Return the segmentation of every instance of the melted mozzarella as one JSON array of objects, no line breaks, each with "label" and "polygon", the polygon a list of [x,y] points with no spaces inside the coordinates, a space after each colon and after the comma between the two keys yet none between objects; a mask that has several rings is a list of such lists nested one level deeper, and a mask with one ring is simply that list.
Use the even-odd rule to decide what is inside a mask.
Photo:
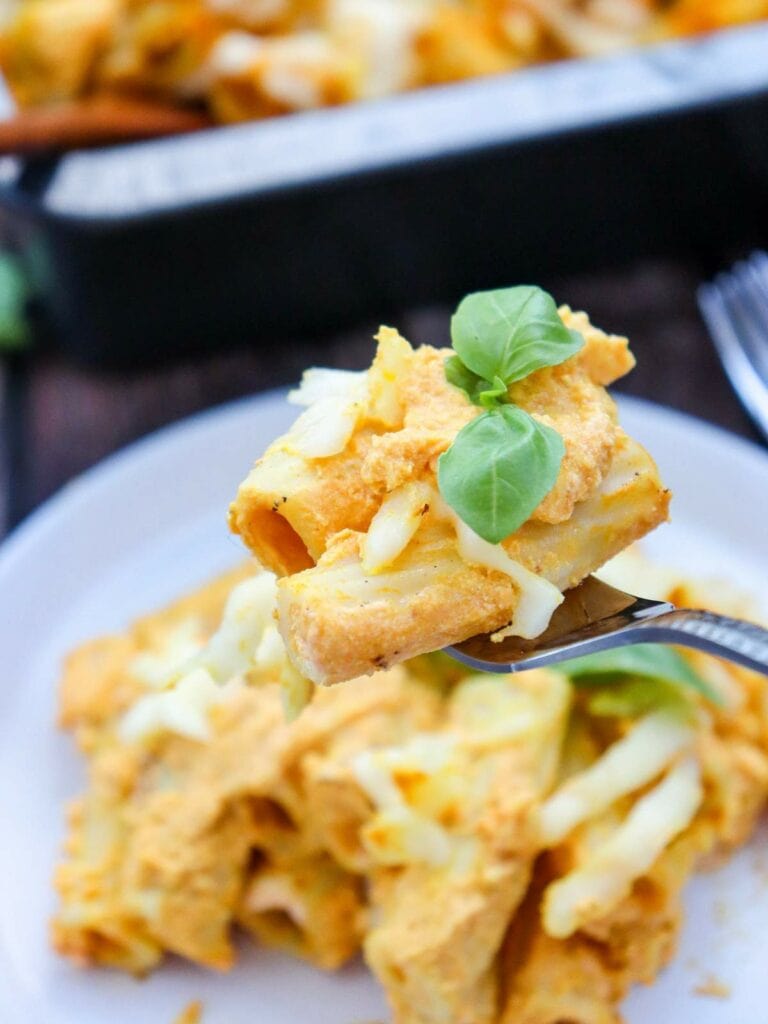
[{"label": "melted mozzarella", "polygon": [[312,684],[298,673],[288,661],[284,645],[274,621],[276,597],[276,577],[271,573],[264,571],[236,586],[228,598],[219,627],[203,647],[197,642],[194,656],[181,660],[182,642],[188,642],[187,631],[174,634],[171,653],[162,652],[149,661],[137,659],[139,669],[160,693],[149,694],[139,700],[120,721],[119,734],[128,743],[164,731],[174,732],[202,741],[209,738],[208,710],[227,696],[233,687],[238,687],[243,676],[254,670],[283,686],[287,716],[293,719],[309,701],[314,689]]},{"label": "melted mozzarella", "polygon": [[453,737],[445,735],[423,735],[415,737],[403,746],[362,751],[353,761],[353,771],[359,783],[377,807],[382,810],[405,805],[405,797],[395,781],[395,774],[433,775],[447,766],[456,751],[456,742]]},{"label": "melted mozzarella", "polygon": [[621,826],[576,869],[548,887],[544,895],[542,919],[545,931],[554,938],[565,939],[590,921],[598,919],[611,911],[629,892],[634,881],[648,871],[668,844],[689,825],[702,801],[703,793],[698,762],[689,756],[672,769],[664,780],[636,803]]},{"label": "melted mozzarella", "polygon": [[169,632],[159,650],[146,651],[136,656],[130,664],[129,671],[145,686],[155,689],[161,689],[171,684],[178,675],[180,670],[202,647],[198,622],[193,619],[187,619]]},{"label": "melted mozzarella", "polygon": [[396,807],[377,814],[361,831],[361,840],[368,853],[379,863],[390,866],[397,866],[417,862],[427,863],[436,866],[443,866],[450,860],[453,848],[451,840],[444,828],[428,818],[417,814],[408,807]]},{"label": "melted mozzarella", "polygon": [[261,79],[261,84],[266,94],[278,102],[294,110],[310,110],[321,106],[323,102],[323,93],[318,83],[308,71],[300,67],[282,66],[278,62],[265,66]]},{"label": "melted mozzarella", "polygon": [[416,34],[435,5],[429,0],[332,0],[328,12],[330,26],[337,35],[354,42],[356,51],[361,54],[364,71],[359,94],[364,98],[380,97],[405,88],[411,81],[415,68],[414,45]]},{"label": "melted mozzarella", "polygon": [[304,373],[300,386],[289,393],[288,400],[293,404],[307,407],[306,411],[297,419],[288,433],[284,436],[282,446],[286,451],[308,458],[323,458],[337,454],[345,448],[355,429],[367,402],[367,374],[319,368],[313,368]]},{"label": "melted mozzarella", "polygon": [[[453,764],[457,755],[457,743],[452,735],[425,735],[416,736],[403,746],[363,751],[353,759],[352,770],[356,780],[374,804],[376,812],[361,831],[361,839],[370,856],[379,863],[393,865],[420,862],[441,865],[450,860],[454,845],[446,829],[430,816],[430,807],[419,806],[419,785],[428,780],[439,785],[440,775]],[[397,780],[414,780],[416,785],[403,787]]]},{"label": "melted mozzarella", "polygon": [[569,53],[578,56],[594,56],[616,51],[631,45],[636,42],[642,23],[632,24],[618,17],[615,22],[585,15],[558,0],[529,0],[531,8],[538,14],[542,21]]},{"label": "melted mozzarella", "polygon": [[402,424],[404,413],[399,384],[411,369],[414,351],[408,341],[393,328],[381,327],[376,337],[378,345],[376,355],[368,374],[368,387],[369,393],[368,416],[372,421],[377,421],[389,429],[396,429]]},{"label": "melted mozzarella", "polygon": [[333,397],[321,399],[309,407],[295,422],[288,433],[282,438],[282,447],[291,454],[297,454],[305,458],[326,458],[343,451],[354,432],[361,410],[361,404]]},{"label": "melted mozzarella", "polygon": [[[543,728],[549,727],[551,720],[550,710],[541,694],[534,694],[510,681],[509,677],[477,675],[464,680],[455,689],[451,697],[451,718],[475,749],[491,748],[524,740],[533,741]],[[557,706],[552,701],[552,711]]]},{"label": "melted mozzarella", "polygon": [[310,703],[315,691],[314,683],[302,675],[286,658],[279,675],[282,691],[284,713],[288,721],[294,721],[304,708]]},{"label": "melted mozzarella", "polygon": [[212,75],[235,75],[242,74],[256,65],[263,55],[264,49],[264,42],[259,38],[244,31],[233,31],[225,34],[217,41],[208,59],[208,66]]},{"label": "melted mozzarella", "polygon": [[337,398],[349,401],[358,401],[363,399],[367,392],[367,371],[358,372],[318,367],[314,367],[304,371],[299,387],[288,392],[287,401],[292,404],[307,407],[325,398]]},{"label": "melted mozzarella", "polygon": [[518,589],[518,600],[513,612],[512,620],[507,627],[491,636],[493,640],[500,641],[507,636],[512,636],[533,639],[545,631],[555,610],[563,602],[563,596],[555,586],[545,579],[533,573],[511,558],[500,544],[493,545],[479,536],[450,509],[445,503],[441,502],[443,511],[454,523],[459,553],[467,563],[481,566],[507,574]]},{"label": "melted mozzarella", "polygon": [[589,768],[571,778],[542,805],[539,814],[539,833],[544,846],[553,846],[562,841],[576,826],[600,814],[623,796],[630,794],[655,779],[680,752],[691,745],[694,735],[692,726],[676,715],[661,711],[648,714],[623,738],[615,743]]},{"label": "melted mozzarella", "polygon": [[139,699],[122,718],[118,727],[118,734],[124,742],[138,742],[164,732],[174,733],[203,743],[210,738],[209,712],[215,706],[227,700],[241,685],[240,680],[234,679],[226,686],[218,685],[207,671],[199,667],[186,675],[176,686],[158,693],[150,693]]},{"label": "melted mozzarella", "polygon": [[419,733],[400,746],[363,750],[352,759],[351,768],[355,779],[374,805],[374,812],[360,834],[364,847],[375,862],[392,866],[420,862],[461,872],[469,870],[477,853],[479,836],[468,837],[465,819],[471,819],[486,798],[493,771],[495,752],[516,747],[524,764],[530,764],[530,781],[548,786],[559,752],[559,740],[569,705],[570,689],[564,678],[551,673],[532,685],[506,678],[471,677],[458,685],[449,698],[450,716],[442,733]]},{"label": "melted mozzarella", "polygon": [[387,496],[371,522],[362,547],[362,567],[365,574],[376,574],[391,564],[405,549],[416,532],[429,505],[433,490],[425,483],[411,482],[396,489]]},{"label": "melted mozzarella", "polygon": [[277,593],[276,578],[272,573],[264,571],[238,585],[232,592],[225,608],[219,628],[202,651],[193,660],[192,667],[203,666],[220,684],[234,675],[243,674],[255,670],[262,676],[281,683],[286,715],[291,721],[308,704],[314,691],[314,685],[299,673],[288,660],[284,644],[274,620]]},{"label": "melted mozzarella", "polygon": [[324,100],[321,82],[324,73],[338,63],[338,58],[331,40],[323,32],[307,30],[288,36],[276,37],[267,41],[267,50],[261,77],[261,84],[264,91],[274,99],[292,109],[311,109],[322,105]]},{"label": "melted mozzarella", "polygon": [[187,666],[187,670],[199,667],[205,668],[216,682],[223,683],[233,676],[245,673],[253,667],[261,667],[258,663],[258,657],[264,658],[264,667],[268,668],[275,659],[276,638],[266,635],[274,624],[273,616],[276,600],[276,577],[271,573],[265,571],[235,586],[227,601],[220,625],[206,645]]}]

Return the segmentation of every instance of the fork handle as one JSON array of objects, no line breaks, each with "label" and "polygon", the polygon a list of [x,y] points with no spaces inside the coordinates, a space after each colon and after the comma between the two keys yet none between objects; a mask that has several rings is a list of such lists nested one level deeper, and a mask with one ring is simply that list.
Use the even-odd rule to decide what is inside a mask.
[{"label": "fork handle", "polygon": [[768,630],[753,624],[701,610],[677,609],[637,623],[635,628],[644,641],[676,644],[693,648],[725,658],[755,671],[768,675]]}]

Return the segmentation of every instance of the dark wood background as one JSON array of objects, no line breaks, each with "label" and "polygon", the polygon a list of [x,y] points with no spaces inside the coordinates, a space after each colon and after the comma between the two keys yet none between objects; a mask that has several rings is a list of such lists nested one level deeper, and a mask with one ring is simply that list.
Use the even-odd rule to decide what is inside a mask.
[{"label": "dark wood background", "polygon": [[[318,338],[292,338],[260,348],[257,339],[248,351],[227,351],[159,367],[146,367],[119,373],[80,368],[54,350],[32,352],[0,362],[0,412],[3,444],[0,453],[0,535],[9,530],[66,482],[117,449],[163,425],[213,405],[296,380],[309,364],[361,369],[371,361],[373,323],[344,334]],[[694,297],[701,273],[692,266],[671,262],[651,262],[612,272],[545,282],[559,300],[589,311],[594,322],[607,330],[629,335],[639,366],[617,389],[675,407],[757,441],[757,436],[728,385],[700,319]],[[413,343],[447,344],[448,309],[431,308],[406,311],[393,321]]]}]

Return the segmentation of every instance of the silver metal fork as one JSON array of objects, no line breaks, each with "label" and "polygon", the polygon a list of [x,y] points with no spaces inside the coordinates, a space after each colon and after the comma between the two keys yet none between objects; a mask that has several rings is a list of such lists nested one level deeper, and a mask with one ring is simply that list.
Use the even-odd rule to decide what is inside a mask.
[{"label": "silver metal fork", "polygon": [[747,260],[735,264],[730,272],[718,275],[712,283],[701,285],[697,294],[699,306],[723,365],[733,387],[745,408],[763,434],[768,440],[768,254],[756,251]]},{"label": "silver metal fork", "polygon": [[579,586],[565,593],[564,601],[555,612],[548,629],[534,641],[511,637],[497,643],[488,635],[479,635],[447,649],[446,653],[477,670],[501,673],[515,672],[544,666],[609,649],[643,642],[667,643],[694,648],[722,657],[768,676],[768,630],[752,624],[705,611],[678,609],[668,603],[639,598],[609,586],[595,577],[589,576]]}]

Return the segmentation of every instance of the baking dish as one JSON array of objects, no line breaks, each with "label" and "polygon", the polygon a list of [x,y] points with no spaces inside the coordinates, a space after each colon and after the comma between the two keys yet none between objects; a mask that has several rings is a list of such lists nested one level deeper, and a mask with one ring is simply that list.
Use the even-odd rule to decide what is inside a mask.
[{"label": "baking dish", "polygon": [[549,276],[629,261],[646,254],[688,253],[703,259],[765,237],[768,161],[768,24],[759,24],[603,58],[564,62],[364,103],[147,142],[68,154],[55,160],[0,166],[0,204],[34,272],[45,318],[66,347],[81,360],[121,364],[219,345],[258,344],[272,337],[336,329],[408,305],[449,299],[476,286]]}]

